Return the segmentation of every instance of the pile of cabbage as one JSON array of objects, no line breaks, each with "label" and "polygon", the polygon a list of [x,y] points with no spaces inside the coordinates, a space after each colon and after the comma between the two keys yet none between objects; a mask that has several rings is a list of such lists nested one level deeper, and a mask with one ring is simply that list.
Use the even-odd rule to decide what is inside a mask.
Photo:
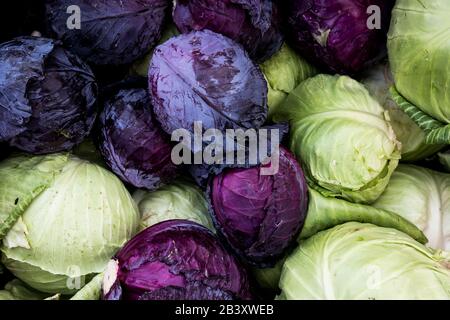
[{"label": "pile of cabbage", "polygon": [[[283,0],[115,0],[43,1],[19,1],[10,14],[18,17],[0,35],[0,300],[281,300],[326,299],[335,300],[450,299],[450,14],[450,2],[443,0]],[[197,139],[198,132],[214,141],[213,161],[190,162],[212,146]],[[258,133],[258,138],[242,144],[229,137],[231,130]],[[235,162],[216,160],[220,154],[234,157]],[[269,155],[261,152],[263,146],[269,146]]]}]

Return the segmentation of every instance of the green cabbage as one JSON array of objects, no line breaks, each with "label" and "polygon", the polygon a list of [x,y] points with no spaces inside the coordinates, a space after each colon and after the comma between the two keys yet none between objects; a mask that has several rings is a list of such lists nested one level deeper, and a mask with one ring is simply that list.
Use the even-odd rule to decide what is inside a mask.
[{"label": "green cabbage", "polygon": [[278,110],[284,108],[283,104],[289,93],[297,87],[304,80],[317,74],[317,70],[286,44],[284,44],[281,49],[268,60],[259,66],[260,67],[268,83],[268,101],[269,111],[268,118],[276,121]]},{"label": "green cabbage", "polygon": [[414,161],[423,159],[434,154],[444,147],[441,145],[425,144],[426,136],[424,131],[412,120],[408,116],[397,104],[392,98],[389,89],[394,84],[389,66],[382,64],[369,70],[365,76],[362,82],[367,88],[371,94],[389,113],[391,124],[398,140],[401,142],[402,147],[401,150],[402,152],[401,161]]},{"label": "green cabbage", "polygon": [[309,238],[319,232],[347,222],[352,222],[369,223],[383,227],[394,228],[407,234],[416,240],[424,244],[428,241],[426,237],[420,229],[400,215],[389,211],[362,204],[357,204],[340,199],[323,197],[320,193],[310,188],[309,195],[308,215],[298,240]]},{"label": "green cabbage", "polygon": [[72,156],[55,154],[48,156],[19,156],[0,163],[0,205],[1,219],[8,222],[9,229],[0,248],[2,254],[2,263],[18,278],[31,287],[40,291],[50,293],[73,294],[96,274],[102,272],[113,254],[136,233],[139,221],[138,211],[130,195],[118,178],[103,168]]},{"label": "green cabbage", "polygon": [[378,208],[397,213],[414,224],[425,233],[429,241],[427,245],[435,249],[441,249],[450,251],[450,175],[411,165],[400,165],[392,176],[387,188],[381,196],[373,205]]},{"label": "green cabbage", "polygon": [[291,135],[290,148],[303,163],[309,185],[324,195],[330,197],[340,197],[350,201],[361,203],[370,203],[377,199],[384,190],[392,173],[398,164],[400,157],[400,145],[390,124],[388,114],[376,100],[372,98],[363,85],[346,76],[318,75],[303,82],[289,95],[284,104],[282,119],[291,121]]},{"label": "green cabbage", "polygon": [[388,46],[389,58],[395,82],[394,96],[401,94],[395,98],[398,104],[427,134],[426,143],[450,143],[450,51],[450,1],[423,0],[419,1],[403,0],[397,0],[392,15],[391,25],[388,36]]},{"label": "green cabbage", "polygon": [[133,197],[138,206],[141,217],[141,230],[163,221],[175,219],[183,219],[193,221],[213,230],[212,222],[208,210],[208,206],[205,198],[201,190],[191,182],[186,179],[180,178],[172,183],[164,186],[153,192],[139,190],[134,193]]},{"label": "green cabbage", "polygon": [[[415,225],[396,213],[367,205],[349,202],[345,200],[325,197],[315,190],[309,189],[309,197],[308,212],[305,223],[298,239],[299,242],[313,236],[321,231],[349,222],[370,223],[381,227],[394,228],[407,234],[419,242],[425,244],[428,240],[422,231]],[[278,284],[285,259],[282,259],[274,268],[262,269],[254,269],[253,272],[258,283],[262,288],[275,290],[278,289]],[[394,179],[395,172],[391,179]]]},{"label": "green cabbage", "polygon": [[58,296],[51,297],[47,294],[36,291],[26,286],[22,281],[16,279],[11,281],[6,284],[4,290],[0,290],[0,300],[36,300],[53,299],[57,299]]},{"label": "green cabbage", "polygon": [[[26,284],[19,280],[15,279],[6,284],[4,290],[0,290],[0,300],[60,300],[60,293],[49,297],[49,294],[36,291],[36,290],[29,288]],[[87,284],[76,293],[70,300],[99,300],[101,295],[101,286],[103,278],[103,273],[101,273],[96,276]]]},{"label": "green cabbage", "polygon": [[398,230],[353,222],[349,222],[319,233],[301,243],[297,249],[290,255],[284,264],[280,281],[281,294],[278,299],[298,300],[309,299],[323,299],[334,300],[349,299],[353,300],[396,299],[450,299],[450,257],[447,252],[433,251]]}]

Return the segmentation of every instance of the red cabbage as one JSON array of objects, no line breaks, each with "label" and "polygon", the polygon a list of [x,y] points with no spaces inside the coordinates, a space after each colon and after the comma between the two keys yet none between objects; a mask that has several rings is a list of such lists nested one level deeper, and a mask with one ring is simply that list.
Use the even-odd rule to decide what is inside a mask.
[{"label": "red cabbage", "polygon": [[[373,64],[385,56],[386,52],[386,35],[389,28],[390,15],[394,2],[393,0],[285,0],[285,12],[288,25],[287,30],[287,36],[291,44],[306,58],[329,71],[344,74],[354,74]],[[367,24],[372,13],[367,13],[370,5],[377,5],[381,11],[381,29],[370,29]]]},{"label": "red cabbage", "polygon": [[195,121],[202,121],[202,125],[205,130],[212,128],[222,130],[229,128],[258,128],[265,122],[267,115],[267,84],[261,71],[250,59],[245,51],[237,44],[228,38],[210,31],[206,30],[181,35],[173,38],[156,48],[151,63],[149,71],[149,86],[155,113],[163,129],[170,134],[175,130],[183,128],[192,132]]},{"label": "red cabbage", "polygon": [[173,12],[173,19],[179,30],[183,33],[207,29],[224,35],[243,45],[252,58],[260,62],[266,60],[279,50],[283,42],[283,37],[280,30],[280,20],[279,11],[273,0],[176,0]]},{"label": "red cabbage", "polygon": [[295,240],[303,225],[306,216],[308,200],[306,181],[302,169],[291,153],[282,147],[280,148],[279,171],[274,175],[261,175],[261,166],[245,169],[228,169],[211,180],[208,190],[213,220],[221,235],[239,256],[249,263],[259,267],[273,266]]},{"label": "red cabbage", "polygon": [[94,76],[90,68],[75,55],[61,47],[59,43],[49,39],[32,37],[21,37],[0,45],[0,141],[8,141],[10,145],[31,153],[40,154],[57,152],[70,149],[75,145],[81,142],[89,133],[92,128],[97,112],[96,106],[97,88]]},{"label": "red cabbage", "polygon": [[177,170],[171,159],[171,147],[168,136],[158,126],[151,111],[150,99],[146,90],[142,89],[127,89],[120,91],[106,102],[104,109],[100,117],[100,150],[107,163],[122,180],[138,188],[155,189],[175,176]]},{"label": "red cabbage", "polygon": [[106,300],[216,300],[247,299],[251,298],[247,273],[234,257],[228,253],[213,234],[206,228],[196,223],[185,220],[169,220],[150,227],[138,234],[123,247],[110,263],[108,269],[105,273],[102,297]]},{"label": "red cabbage", "polygon": [[[148,52],[157,42],[161,35],[163,22],[170,4],[170,0],[48,0],[46,4],[47,18],[52,32],[71,50],[95,65],[118,65],[130,63]],[[80,28],[71,30],[67,26],[67,22],[70,16],[67,12],[67,7],[76,5],[80,8],[81,14]]]}]

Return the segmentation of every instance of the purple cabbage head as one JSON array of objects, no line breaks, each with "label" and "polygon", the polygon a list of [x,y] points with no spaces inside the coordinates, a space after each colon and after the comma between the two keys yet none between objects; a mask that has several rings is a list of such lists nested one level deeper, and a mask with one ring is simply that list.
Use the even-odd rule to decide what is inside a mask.
[{"label": "purple cabbage head", "polygon": [[7,141],[11,145],[24,151],[36,154],[52,153],[70,149],[75,145],[81,142],[89,133],[92,128],[96,115],[97,84],[90,68],[76,56],[62,47],[58,42],[49,39],[32,37],[21,37],[0,45],[0,141]]},{"label": "purple cabbage head", "polygon": [[[170,4],[170,0],[48,0],[46,6],[48,24],[52,32],[71,50],[95,65],[118,65],[130,63],[145,54],[150,48],[156,44],[161,35],[162,26]],[[76,25],[76,10],[67,12],[69,7],[74,5],[79,7],[81,14],[80,25]],[[72,27],[68,29],[68,23]]]},{"label": "purple cabbage head", "polygon": [[125,245],[109,264],[103,280],[102,296],[104,300],[237,300],[250,299],[251,295],[247,273],[234,257],[228,253],[213,234],[206,228],[196,223],[183,220],[169,220],[150,227],[141,232]]},{"label": "purple cabbage head", "polygon": [[[286,6],[285,10],[286,18],[288,24],[287,33],[289,41],[301,54],[326,70],[342,74],[354,74],[373,64],[385,56],[386,52],[386,35],[389,28],[390,15],[395,0],[284,0]],[[377,18],[377,11],[369,10],[372,5],[380,9],[380,14]],[[381,22],[378,27],[375,22]]]},{"label": "purple cabbage head", "polygon": [[119,91],[115,96],[106,101],[104,109],[100,116],[100,150],[107,163],[117,175],[130,184],[138,188],[155,189],[162,183],[167,182],[176,175],[177,170],[171,159],[171,147],[168,136],[157,124],[152,113],[150,100],[147,91],[143,89],[127,89]]},{"label": "purple cabbage head", "polygon": [[170,134],[174,131],[182,128],[192,132],[196,121],[201,121],[204,129],[214,129],[223,130],[229,128],[258,128],[265,122],[267,115],[267,84],[261,71],[251,60],[241,46],[230,39],[208,30],[204,30],[181,35],[171,39],[156,48],[149,68],[149,86],[155,113],[163,129]]},{"label": "purple cabbage head", "polygon": [[271,0],[174,0],[173,19],[179,30],[183,33],[207,29],[224,35],[243,45],[252,58],[260,62],[267,59],[279,50],[283,42],[283,38],[280,28],[280,15],[277,5]]},{"label": "purple cabbage head", "polygon": [[208,193],[214,223],[220,234],[235,252],[248,263],[260,267],[271,267],[279,260],[295,240],[303,225],[306,216],[308,200],[306,181],[302,169],[292,154],[281,146],[280,151],[278,174],[272,175],[261,175],[261,166],[248,169],[229,169],[212,179],[208,188]]}]

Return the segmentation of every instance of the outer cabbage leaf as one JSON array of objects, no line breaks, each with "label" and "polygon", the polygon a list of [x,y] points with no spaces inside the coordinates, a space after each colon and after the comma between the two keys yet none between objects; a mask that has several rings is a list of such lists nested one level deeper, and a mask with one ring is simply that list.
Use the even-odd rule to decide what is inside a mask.
[{"label": "outer cabbage leaf", "polygon": [[[402,96],[420,111],[436,119],[444,130],[438,136],[429,140],[450,142],[450,111],[448,107],[450,103],[449,87],[450,69],[449,65],[450,43],[449,21],[448,16],[450,9],[450,2],[427,0],[418,1],[398,0],[392,14],[392,22],[388,37],[389,58],[395,82],[395,87]],[[414,120],[420,125],[427,121],[425,117],[420,117],[418,111]]]},{"label": "outer cabbage leaf", "polygon": [[268,118],[276,122],[276,116],[278,108],[283,108],[283,104],[289,93],[297,87],[304,80],[318,73],[315,67],[311,65],[286,44],[284,44],[281,49],[268,60],[260,65],[262,71],[268,83],[268,101],[269,111]]},{"label": "outer cabbage leaf", "polygon": [[316,191],[310,188],[309,193],[309,200],[308,212],[305,224],[299,237],[299,240],[308,238],[319,232],[347,222],[352,222],[369,223],[383,227],[396,229],[407,234],[419,242],[425,244],[428,240],[419,227],[404,218],[404,215],[368,205],[352,203],[345,200],[333,198],[326,198]]},{"label": "outer cabbage leaf", "polygon": [[49,295],[44,293],[38,292],[26,286],[21,280],[15,279],[6,284],[4,290],[0,290],[0,300],[43,300],[50,297]]},{"label": "outer cabbage leaf", "polygon": [[393,174],[389,183],[385,191],[373,205],[375,207],[397,213],[414,224],[421,230],[422,230],[429,240],[427,245],[435,249],[442,249],[450,252],[450,175],[411,165],[400,165]]},{"label": "outer cabbage leaf", "polygon": [[183,33],[207,29],[224,35],[243,45],[252,58],[258,61],[264,61],[278,51],[283,42],[283,37],[281,31],[281,19],[279,10],[275,1],[269,0],[174,0],[173,19],[179,30]]},{"label": "outer cabbage leaf", "polygon": [[[130,63],[142,56],[157,42],[160,37],[163,22],[170,4],[169,0],[76,0],[48,0],[46,4],[48,22],[52,31],[58,39],[61,39],[70,50],[85,58],[89,62],[96,65],[118,65]],[[67,9],[76,4],[80,9],[80,28],[68,29],[68,23],[71,16],[67,13]]]},{"label": "outer cabbage leaf", "polygon": [[353,202],[368,203],[372,202],[378,198],[384,190],[392,173],[398,164],[400,157],[400,145],[390,124],[388,114],[360,83],[346,76],[318,75],[303,82],[289,95],[279,116],[282,120],[286,119],[291,121],[291,135],[290,148],[302,162],[304,166],[309,185],[320,192],[325,196],[342,198]]},{"label": "outer cabbage leaf", "polygon": [[402,109],[393,99],[389,90],[394,85],[394,81],[389,66],[384,64],[381,64],[367,71],[362,82],[367,88],[372,95],[389,113],[392,126],[396,136],[402,145],[402,152],[401,161],[413,161],[420,160],[432,155],[444,147],[441,145],[426,144],[426,132],[421,129]]},{"label": "outer cabbage leaf", "polygon": [[[20,261],[16,259],[10,259],[4,254],[1,261],[15,276],[24,282],[28,286],[34,289],[51,294],[60,294],[68,295],[76,293],[82,286],[90,281],[94,274],[80,275],[78,273],[72,277],[62,273],[58,274],[44,270],[41,268],[25,262]],[[66,273],[70,273],[77,270],[78,265],[73,264],[67,267]]]},{"label": "outer cabbage leaf", "polygon": [[54,181],[62,171],[68,160],[68,155],[61,154],[61,155],[42,156],[30,157],[25,155],[13,157],[0,162],[0,240],[2,240],[27,209],[36,197],[51,186]]},{"label": "outer cabbage leaf", "polygon": [[[37,290],[50,293],[73,294],[96,273],[102,272],[110,258],[136,231],[139,221],[138,211],[130,195],[118,178],[99,166],[71,157],[49,186],[39,194],[34,194],[19,220],[5,237],[1,248],[3,264],[18,278]],[[39,168],[39,164],[28,170],[24,170],[14,177],[19,181],[26,178]],[[12,193],[8,189],[15,189],[14,184],[3,187],[7,193]],[[56,159],[61,156],[53,155]]]},{"label": "outer cabbage leaf", "polygon": [[428,144],[447,144],[450,140],[450,124],[446,124],[435,119],[422,111],[417,107],[407,100],[398,92],[393,85],[390,89],[391,97],[395,102],[426,134],[425,142]]},{"label": "outer cabbage leaf", "polygon": [[350,222],[326,231],[321,232],[301,243],[299,247],[289,256],[284,265],[280,282],[282,293],[278,299],[296,300],[311,299],[345,300],[349,299],[353,300],[430,299],[450,299],[450,257],[443,252],[433,251],[401,232],[394,229],[380,227],[369,224],[363,224],[355,222]]},{"label": "outer cabbage leaf", "polygon": [[182,219],[192,221],[204,226],[211,230],[214,230],[208,210],[208,205],[205,197],[203,193],[198,187],[188,180],[181,178],[171,183],[163,186],[157,190],[152,192],[141,190],[137,191],[132,195],[139,209],[141,216],[141,230],[166,220]]}]

